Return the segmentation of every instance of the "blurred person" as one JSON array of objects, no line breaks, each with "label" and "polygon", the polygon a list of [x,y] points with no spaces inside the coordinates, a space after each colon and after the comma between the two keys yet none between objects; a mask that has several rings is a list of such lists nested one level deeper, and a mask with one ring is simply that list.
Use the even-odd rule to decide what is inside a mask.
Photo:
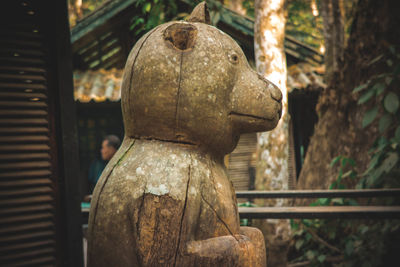
[{"label": "blurred person", "polygon": [[108,135],[103,139],[101,149],[101,160],[97,159],[90,165],[88,179],[89,180],[90,192],[92,192],[105,167],[109,161],[114,155],[118,149],[121,143],[119,138],[115,135]]}]

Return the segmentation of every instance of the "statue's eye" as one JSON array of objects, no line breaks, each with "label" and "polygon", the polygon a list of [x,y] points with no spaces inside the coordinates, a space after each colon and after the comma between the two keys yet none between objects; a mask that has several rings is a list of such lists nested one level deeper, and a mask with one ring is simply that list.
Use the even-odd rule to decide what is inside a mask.
[{"label": "statue's eye", "polygon": [[228,55],[229,61],[234,64],[237,64],[239,61],[239,57],[236,53],[232,53]]}]

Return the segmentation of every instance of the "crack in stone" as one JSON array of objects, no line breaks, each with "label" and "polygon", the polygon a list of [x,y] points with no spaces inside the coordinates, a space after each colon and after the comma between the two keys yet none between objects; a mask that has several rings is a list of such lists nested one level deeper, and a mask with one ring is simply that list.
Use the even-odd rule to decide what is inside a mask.
[{"label": "crack in stone", "polygon": [[[141,212],[143,209],[145,198],[145,190],[144,188],[143,193],[141,199],[142,199],[138,212],[138,218],[136,224],[136,230],[137,240],[140,240],[140,230],[139,232],[140,224]],[[140,254],[138,253],[136,253],[137,261],[138,263],[142,262],[140,260]],[[138,246],[138,244],[135,245]]]},{"label": "crack in stone", "polygon": [[174,264],[173,266],[176,266],[177,256],[178,255],[181,241],[182,230],[184,217],[186,209],[188,197],[188,192],[190,183],[191,173],[191,165],[190,163],[188,170],[188,179],[187,183],[186,194],[185,199],[184,206],[181,219],[179,233],[178,239],[178,243],[175,255]]},{"label": "crack in stone", "polygon": [[201,194],[201,196],[203,200],[211,209],[215,214],[217,217],[222,223],[230,234],[231,235],[239,242],[238,238],[237,238],[229,228],[228,226],[224,221],[219,215],[209,202],[204,198],[203,194]]},{"label": "crack in stone", "polygon": [[138,215],[138,219],[136,223],[136,228],[137,232],[138,240],[140,240],[140,232],[139,230],[141,214],[143,209],[145,197],[145,188],[143,191],[141,204],[140,205]]},{"label": "crack in stone", "polygon": [[132,138],[140,140],[147,140],[149,141],[154,140],[163,142],[167,142],[181,144],[185,145],[198,146],[198,144],[193,143],[189,142],[174,140],[163,139],[147,136],[149,137],[139,136],[132,136]]},{"label": "crack in stone", "polygon": [[132,143],[128,148],[123,154],[117,161],[112,168],[110,172],[105,179],[102,185],[101,186],[97,199],[95,203],[94,213],[93,218],[93,225],[95,225],[96,218],[98,206],[99,199],[104,188],[109,178],[113,172],[116,166],[120,163],[127,153],[128,153],[135,143],[135,141],[134,139]]},{"label": "crack in stone", "polygon": [[[157,232],[153,232],[153,236],[152,243],[149,250],[148,249],[148,253],[146,257],[148,259],[153,255],[153,251],[157,248],[154,247],[157,245],[158,231]],[[157,231],[160,223],[160,207],[157,207],[155,211],[155,224],[153,229]],[[161,197],[158,197],[159,201],[161,201]]]},{"label": "crack in stone", "polygon": [[176,137],[176,132],[179,127],[179,116],[178,111],[179,113],[179,108],[181,89],[182,71],[183,54],[185,53],[181,52],[180,55],[180,65],[179,74],[178,87],[176,103],[175,112],[175,125],[174,134]]}]

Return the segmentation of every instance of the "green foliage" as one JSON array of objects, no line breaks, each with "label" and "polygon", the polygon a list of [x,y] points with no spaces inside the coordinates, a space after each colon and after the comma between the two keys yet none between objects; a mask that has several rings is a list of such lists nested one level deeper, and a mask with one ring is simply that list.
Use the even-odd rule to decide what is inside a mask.
[{"label": "green foliage", "polygon": [[384,106],[386,111],[390,113],[395,114],[397,111],[399,107],[399,101],[398,97],[395,93],[391,92],[390,92],[385,96],[384,101]]},{"label": "green foliage", "polygon": [[[393,245],[392,236],[400,238],[400,225],[398,220],[372,221],[336,220],[315,219],[315,220],[304,219],[302,220],[291,220],[291,228],[293,231],[293,241],[294,247],[290,254],[292,263],[296,262],[311,261],[310,266],[332,266],[332,262],[340,262],[340,266],[383,266],[387,252],[388,246]],[[339,156],[332,161],[331,166],[339,166],[339,174],[336,180],[331,184],[330,189],[344,189],[347,179],[353,180],[357,178],[357,174],[353,169],[355,166],[355,162],[347,157]],[[321,198],[309,205],[313,206],[355,206],[359,205],[355,199],[337,198]]]},{"label": "green foliage", "polygon": [[290,254],[292,259],[291,263],[308,261],[312,262],[308,266],[332,266],[332,263],[341,263],[337,266],[385,266],[385,257],[392,244],[392,238],[398,236],[400,232],[400,224],[399,220],[370,221],[338,220],[323,220],[319,219],[311,220],[304,219],[302,220],[291,220],[292,229],[296,229],[293,233],[293,242],[294,246]]},{"label": "green foliage", "polygon": [[381,64],[391,71],[380,74],[374,76],[364,84],[357,86],[352,93],[359,94],[358,105],[368,104],[370,100],[374,99],[376,104],[372,108],[365,112],[362,122],[362,127],[369,127],[375,120],[379,118],[378,126],[379,134],[370,150],[371,155],[371,159],[366,170],[361,176],[357,188],[369,188],[398,185],[398,180],[392,178],[400,172],[397,167],[400,162],[400,125],[399,127],[400,112],[399,91],[397,87],[400,82],[400,54],[399,50],[392,46],[387,54],[380,55],[372,60],[368,65]]},{"label": "green foliage", "polygon": [[[222,3],[221,3],[217,1],[208,1],[207,4],[209,9],[211,24],[215,26],[217,25],[217,24],[223,15],[224,16],[221,10],[223,6]],[[225,15],[224,19],[228,22],[232,19],[230,17]]]},{"label": "green foliage", "polygon": [[[300,41],[305,43],[315,48],[319,48],[323,42],[323,29],[322,18],[320,15],[316,16],[313,16],[311,6],[311,1],[305,0],[290,0],[287,4],[287,10],[288,14],[286,24],[286,33]],[[255,11],[254,0],[243,0],[242,5],[246,11],[246,15],[253,18],[255,17]]]},{"label": "green foliage", "polygon": [[167,21],[177,19],[182,19],[189,14],[183,13],[178,14],[178,9],[175,0],[150,0],[152,1],[144,0],[138,0],[134,3],[137,9],[142,11],[131,19],[131,29],[135,29],[135,35],[142,35],[146,32],[155,27]]},{"label": "green foliage", "polygon": [[[134,4],[138,12],[132,18],[130,22],[130,30],[135,29],[135,35],[139,36],[142,35],[151,29],[167,21],[172,20],[177,20],[182,19],[190,15],[186,13],[178,13],[177,2],[176,0],[136,0]],[[81,10],[83,17],[89,14],[102,5],[107,1],[105,0],[83,0]],[[75,25],[77,19],[83,19],[81,18],[76,18],[77,14],[74,14],[74,0],[69,0],[70,10],[70,22],[71,26]],[[193,1],[193,6],[195,5],[197,1]]]},{"label": "green foliage", "polygon": [[311,1],[297,0],[288,1],[287,9],[288,13],[286,27],[286,33],[307,44],[315,48],[319,48],[323,42],[323,27],[322,18],[320,15],[316,16],[312,15]]},{"label": "green foliage", "polygon": [[254,0],[245,0],[242,2],[242,6],[246,9],[246,15],[250,17],[253,17],[253,19],[255,15],[254,10],[255,12],[254,5]]},{"label": "green foliage", "polygon": [[[400,91],[397,87],[400,82],[400,54],[395,47],[390,47],[388,54],[381,55],[372,60],[368,65],[379,64],[385,64],[390,71],[373,76],[367,82],[356,87],[353,92],[358,98],[358,106],[368,105],[369,109],[365,113],[362,120],[362,127],[371,127],[375,121],[379,120],[377,124],[379,131],[375,141],[370,149],[371,158],[365,171],[359,175],[355,169],[355,161],[347,157],[339,156],[332,160],[331,167],[338,167],[338,178],[331,184],[330,189],[344,189],[348,184],[352,185],[356,181],[358,189],[372,188],[399,187],[400,167],[400,130],[399,121],[400,117],[399,100]],[[340,262],[339,266],[384,266],[388,264],[387,255],[392,253],[393,245],[400,240],[400,222],[396,220],[373,221],[335,220],[321,220],[292,220],[293,240],[292,262],[305,261],[310,261],[312,266],[332,266],[333,262]],[[310,205],[313,206],[350,205],[359,205],[355,199],[338,198],[334,199],[320,198]],[[399,204],[399,199],[387,198],[379,201],[388,204]]]},{"label": "green foliage", "polygon": [[[238,207],[256,207],[258,206],[253,203],[248,201],[243,203],[238,203]],[[240,219],[240,225],[243,226],[250,226],[251,224],[251,220],[250,220],[246,218],[244,219]]]},{"label": "green foliage", "polygon": [[[338,164],[339,166],[339,171],[337,179],[330,185],[329,189],[345,189],[346,185],[345,180],[349,180],[347,179],[353,180],[357,177],[357,173],[354,169],[350,169],[355,167],[355,162],[353,159],[342,156],[337,156],[339,157],[334,158],[331,163],[330,166],[332,167]],[[321,205],[327,205],[330,203],[325,201],[325,202],[321,203]],[[315,203],[317,203],[325,199],[320,199]],[[349,170],[347,171],[345,173],[345,170]]]}]

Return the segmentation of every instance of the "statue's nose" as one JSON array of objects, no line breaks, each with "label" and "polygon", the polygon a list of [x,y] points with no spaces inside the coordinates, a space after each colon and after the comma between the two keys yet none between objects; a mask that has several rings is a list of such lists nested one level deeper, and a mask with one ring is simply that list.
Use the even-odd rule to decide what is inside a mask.
[{"label": "statue's nose", "polygon": [[282,94],[279,88],[278,87],[263,76],[261,74],[257,73],[259,78],[265,82],[266,84],[267,89],[270,93],[271,97],[278,102],[281,102],[282,98]]},{"label": "statue's nose", "polygon": [[268,86],[269,88],[270,93],[272,98],[278,102],[281,102],[282,98],[282,93],[279,88],[272,83],[270,82]]}]

